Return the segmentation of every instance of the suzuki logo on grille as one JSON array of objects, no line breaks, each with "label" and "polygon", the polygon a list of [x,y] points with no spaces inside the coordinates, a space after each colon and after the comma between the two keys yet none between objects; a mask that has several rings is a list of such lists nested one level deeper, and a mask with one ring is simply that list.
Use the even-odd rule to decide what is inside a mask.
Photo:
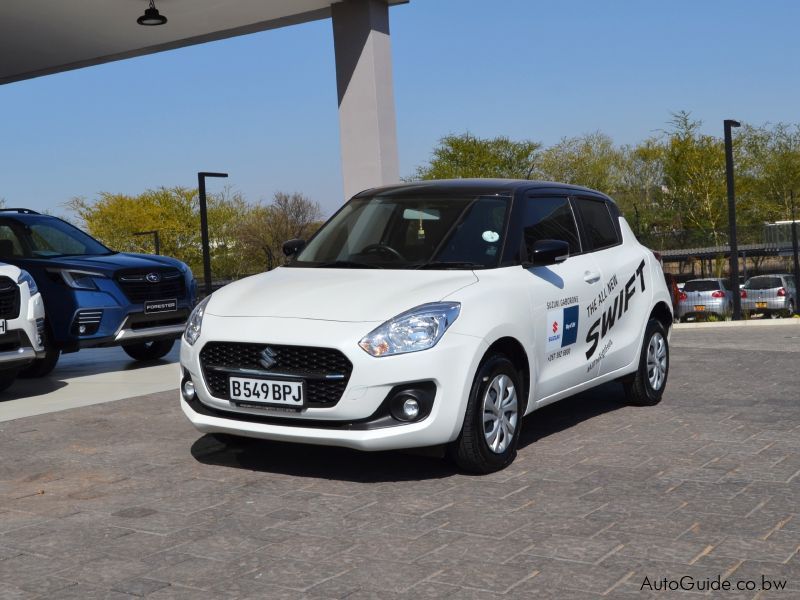
[{"label": "suzuki logo on grille", "polygon": [[259,353],[259,363],[267,370],[273,367],[277,362],[276,358],[276,354],[274,350],[269,347],[267,347]]},{"label": "suzuki logo on grille", "polygon": [[156,272],[149,272],[145,277],[146,280],[151,283],[157,283],[161,281],[161,274]]}]

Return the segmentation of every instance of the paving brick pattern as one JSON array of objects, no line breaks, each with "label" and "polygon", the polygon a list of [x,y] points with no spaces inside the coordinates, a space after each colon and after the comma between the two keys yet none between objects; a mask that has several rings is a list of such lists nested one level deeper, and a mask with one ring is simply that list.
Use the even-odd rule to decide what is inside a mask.
[{"label": "paving brick pattern", "polygon": [[485,477],[462,475],[437,458],[396,453],[367,454],[344,450],[258,442],[229,447],[194,431],[180,413],[174,393],[158,394],[0,424],[0,598],[116,599],[147,598],[391,599],[416,598],[647,598],[665,595],[641,589],[643,581],[686,576],[736,580],[786,579],[786,592],[728,592],[722,598],[800,598],[800,377],[800,338],[791,327],[676,331],[668,393],[657,408],[624,407],[620,388],[611,385],[544,409],[525,420],[520,456],[508,470]]}]

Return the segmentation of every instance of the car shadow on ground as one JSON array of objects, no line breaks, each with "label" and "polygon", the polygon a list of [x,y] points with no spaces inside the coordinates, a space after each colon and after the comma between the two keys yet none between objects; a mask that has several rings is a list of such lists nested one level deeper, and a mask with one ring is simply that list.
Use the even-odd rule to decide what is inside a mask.
[{"label": "car shadow on ground", "polygon": [[6,390],[0,393],[0,403],[8,401],[23,399],[44,395],[66,387],[68,383],[57,378],[47,377],[33,379],[23,379],[19,378]]},{"label": "car shadow on ground", "polygon": [[562,400],[544,407],[527,416],[523,424],[519,447],[523,448],[537,441],[570,428],[584,421],[590,420],[594,417],[622,408],[626,405],[625,400],[624,387],[619,383],[611,382]]},{"label": "car shadow on ground", "polygon": [[[438,448],[409,451],[364,452],[343,448],[319,446],[205,434],[195,441],[190,449],[193,457],[202,464],[235,468],[300,477],[331,479],[356,482],[393,482],[445,478],[459,473],[458,468],[444,458],[444,449]],[[624,404],[623,390],[619,384],[607,384],[543,408],[525,418],[520,441],[521,448],[594,417],[621,408]]]}]

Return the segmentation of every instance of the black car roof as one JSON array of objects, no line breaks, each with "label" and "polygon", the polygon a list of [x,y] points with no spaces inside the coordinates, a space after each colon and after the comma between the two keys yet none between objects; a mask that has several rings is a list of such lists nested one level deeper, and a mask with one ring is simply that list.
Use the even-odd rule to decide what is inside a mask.
[{"label": "black car roof", "polygon": [[600,192],[584,187],[555,182],[533,180],[476,178],[470,179],[426,180],[376,187],[362,191],[355,196],[369,196],[377,193],[391,195],[402,195],[414,193],[459,194],[510,194],[520,190],[533,191],[564,191],[584,194],[599,197],[605,200],[613,200]]}]

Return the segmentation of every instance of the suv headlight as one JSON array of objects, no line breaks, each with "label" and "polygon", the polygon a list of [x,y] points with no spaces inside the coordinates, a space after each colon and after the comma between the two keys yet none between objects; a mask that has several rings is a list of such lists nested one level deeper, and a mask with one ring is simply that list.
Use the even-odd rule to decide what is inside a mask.
[{"label": "suv headlight", "polygon": [[101,278],[106,277],[101,273],[71,269],[58,269],[56,271],[61,277],[66,285],[73,289],[90,290],[97,290],[98,288],[93,278]]},{"label": "suv headlight", "polygon": [[35,281],[28,271],[22,269],[18,277],[17,282],[18,284],[27,283],[29,288],[30,297],[38,293],[38,287]]},{"label": "suv headlight", "polygon": [[387,321],[368,334],[359,342],[359,346],[372,356],[379,357],[426,350],[436,345],[448,328],[460,314],[461,303],[453,302],[437,302],[418,306]]},{"label": "suv headlight", "polygon": [[212,296],[208,296],[193,309],[188,319],[184,334],[184,338],[189,345],[194,345],[199,337],[201,332],[202,322],[206,306]]}]

